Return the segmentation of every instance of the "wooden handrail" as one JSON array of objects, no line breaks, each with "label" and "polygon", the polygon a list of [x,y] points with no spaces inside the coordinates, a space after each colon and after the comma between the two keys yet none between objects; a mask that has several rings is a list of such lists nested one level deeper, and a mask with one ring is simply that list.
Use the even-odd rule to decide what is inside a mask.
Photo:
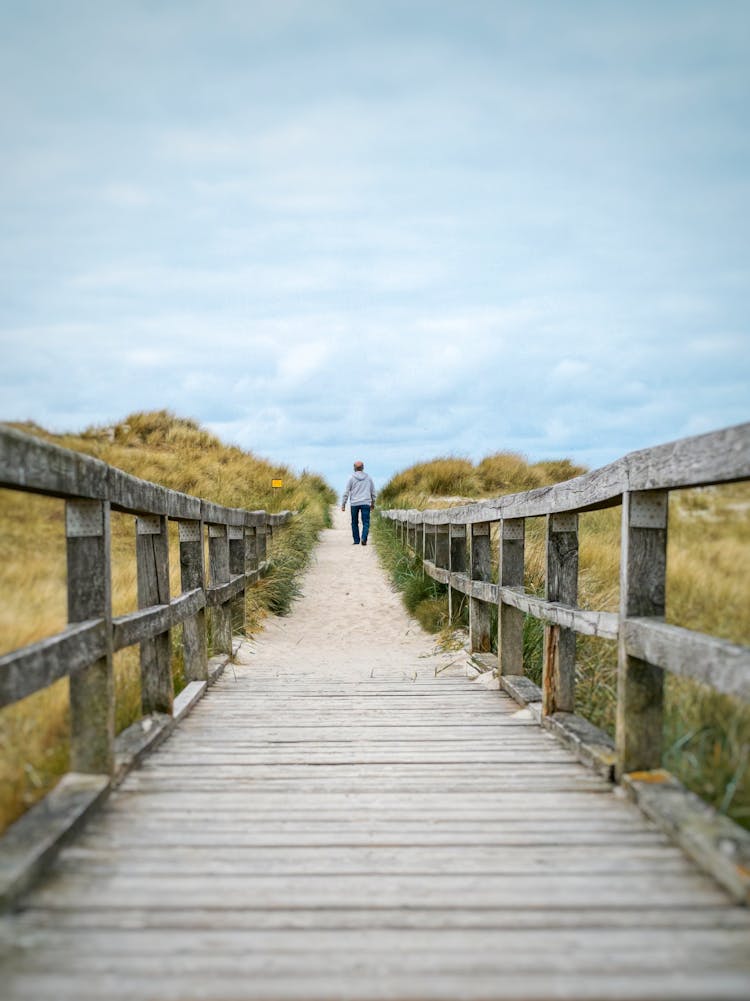
[{"label": "wooden handrail", "polygon": [[[616,775],[660,768],[662,749],[663,671],[668,671],[695,679],[722,693],[750,700],[750,648],[663,623],[669,490],[750,480],[750,423],[635,452],[601,469],[549,487],[445,509],[381,511],[381,516],[396,523],[404,542],[420,555],[427,575],[470,597],[470,645],[473,652],[489,652],[489,606],[498,605],[498,675],[507,678],[523,675],[523,616],[527,613],[545,622],[542,698],[543,716],[575,711],[575,633],[594,635],[619,641],[616,737]],[[622,533],[619,612],[588,611],[577,608],[578,544],[578,513],[622,505]],[[547,558],[545,599],[523,592],[523,560],[526,517],[547,518]],[[499,523],[499,580],[492,583],[487,555],[490,524]]]},{"label": "wooden handrail", "polygon": [[[291,520],[292,512],[273,513],[226,507],[140,479],[103,462],[0,425],[0,487],[63,498],[66,504],[68,627],[60,633],[0,657],[0,707],[11,704],[68,676],[71,681],[71,765],[73,771],[111,774],[114,767],[114,692],[112,658],[115,651],[140,643],[142,704],[144,714],[155,712],[171,714],[174,696],[170,658],[170,629],[182,623],[185,676],[188,681],[206,681],[208,670],[206,608],[213,617],[213,636],[217,652],[231,654],[233,616],[244,622],[244,594],[264,570],[268,535]],[[139,610],[113,619],[111,605],[110,513],[114,510],[135,515]],[[178,522],[182,592],[173,599],[169,593],[167,522]],[[204,542],[208,536],[209,566],[204,565]]]}]

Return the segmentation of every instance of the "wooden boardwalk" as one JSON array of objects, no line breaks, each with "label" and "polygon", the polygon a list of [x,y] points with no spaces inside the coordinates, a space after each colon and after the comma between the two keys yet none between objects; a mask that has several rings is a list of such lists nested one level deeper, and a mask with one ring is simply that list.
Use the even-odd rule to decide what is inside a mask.
[{"label": "wooden boardwalk", "polygon": [[288,619],[273,623],[256,647],[244,647],[235,673],[230,669],[167,742],[113,794],[105,809],[61,856],[53,871],[3,924],[4,950],[1,995],[4,1001],[56,999],[211,999],[415,999],[750,998],[750,917],[602,779],[581,765],[507,696],[469,682],[408,623],[388,590],[371,549],[354,550],[340,521],[324,538],[302,600]]}]

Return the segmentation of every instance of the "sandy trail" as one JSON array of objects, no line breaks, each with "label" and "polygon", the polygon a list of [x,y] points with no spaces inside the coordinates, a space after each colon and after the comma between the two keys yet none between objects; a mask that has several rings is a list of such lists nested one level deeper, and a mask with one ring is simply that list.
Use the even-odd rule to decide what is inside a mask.
[{"label": "sandy trail", "polygon": [[335,508],[333,529],[324,530],[302,582],[302,596],[293,606],[289,616],[265,620],[263,631],[241,646],[237,663],[267,668],[275,666],[280,674],[290,671],[340,676],[350,679],[384,678],[404,680],[434,675],[439,672],[464,674],[465,657],[462,651],[442,652],[436,650],[435,638],[424,632],[416,621],[408,616],[399,594],[393,590],[371,541],[366,547],[352,545],[349,513]]}]

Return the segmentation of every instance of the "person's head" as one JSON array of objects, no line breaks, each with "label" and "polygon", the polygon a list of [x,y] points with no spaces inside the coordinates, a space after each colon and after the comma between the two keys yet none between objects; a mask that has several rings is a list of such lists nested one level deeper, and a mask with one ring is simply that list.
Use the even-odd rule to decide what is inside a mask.
[{"label": "person's head", "polygon": [[353,467],[355,472],[364,470],[364,464],[363,462],[358,460],[354,462],[354,467]]}]

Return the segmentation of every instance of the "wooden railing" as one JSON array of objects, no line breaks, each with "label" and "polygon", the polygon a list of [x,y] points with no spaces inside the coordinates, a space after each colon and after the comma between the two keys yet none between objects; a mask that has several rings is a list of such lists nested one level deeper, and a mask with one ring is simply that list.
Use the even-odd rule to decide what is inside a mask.
[{"label": "wooden railing", "polygon": [[[98,460],[50,444],[8,428],[0,428],[0,487],[64,498],[67,548],[68,627],[61,633],[0,657],[0,707],[7,706],[66,677],[70,677],[71,769],[73,773],[112,774],[115,764],[113,653],[140,643],[142,709],[144,716],[155,713],[172,715],[174,702],[170,630],[181,623],[185,678],[190,682],[205,682],[208,673],[207,608],[211,617],[212,646],[215,653],[231,654],[233,630],[244,622],[245,590],[263,573],[268,536],[291,519],[291,512],[271,513],[228,508],[139,479]],[[111,510],[135,515],[138,611],[112,617],[110,523]],[[168,521],[178,522],[181,594],[170,597]],[[207,535],[208,569],[203,563]]]},{"label": "wooden railing", "polygon": [[[405,542],[422,557],[427,574],[470,598],[470,649],[479,653],[491,651],[490,606],[498,606],[496,668],[502,685],[513,694],[524,694],[523,634],[526,613],[544,621],[544,642],[541,715],[551,720],[575,711],[576,632],[618,641],[618,679],[614,766],[617,775],[661,768],[662,751],[663,680],[665,671],[689,677],[725,694],[750,700],[750,648],[664,623],[669,492],[674,490],[750,479],[750,423],[630,454],[606,467],[550,487],[441,510],[389,510],[381,516],[395,522]],[[578,609],[578,514],[621,504],[622,508],[619,613]],[[525,518],[546,517],[546,586],[544,599],[524,592]],[[499,567],[497,584],[491,580],[491,524],[498,524]]]}]

